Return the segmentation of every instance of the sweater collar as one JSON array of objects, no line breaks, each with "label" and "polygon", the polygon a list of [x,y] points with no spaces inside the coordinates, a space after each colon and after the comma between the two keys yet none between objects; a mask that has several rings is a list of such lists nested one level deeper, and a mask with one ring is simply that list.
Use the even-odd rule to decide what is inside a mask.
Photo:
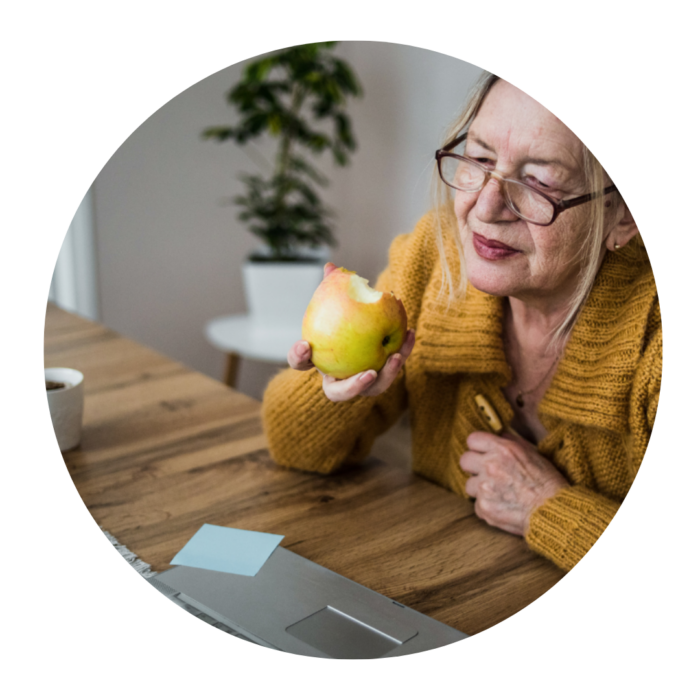
[{"label": "sweater collar", "polygon": [[[657,296],[649,264],[636,258],[634,253],[624,250],[606,255],[592,291],[580,314],[539,410],[541,421],[550,430],[559,419],[623,433],[628,428],[629,388],[641,354],[648,315]],[[502,340],[503,298],[483,293],[469,285],[465,298],[447,304],[446,295],[440,296],[441,276],[439,263],[433,273],[424,300],[416,334],[417,338],[413,353],[415,362],[428,372],[488,375],[501,389],[510,383],[512,374],[506,359]]]}]

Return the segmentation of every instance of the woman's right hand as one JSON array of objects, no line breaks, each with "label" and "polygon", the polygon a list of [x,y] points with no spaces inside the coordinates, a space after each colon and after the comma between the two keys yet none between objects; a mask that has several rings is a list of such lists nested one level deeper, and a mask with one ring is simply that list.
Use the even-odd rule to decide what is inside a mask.
[{"label": "woman's right hand", "polygon": [[[339,380],[324,374],[317,368],[315,369],[323,376],[323,386],[324,392],[328,399],[334,402],[346,401],[357,396],[376,396],[387,390],[397,376],[413,348],[415,341],[415,331],[409,330],[402,346],[399,351],[388,358],[384,366],[378,373],[372,369],[343,380]],[[289,366],[296,370],[307,371],[316,368],[311,361],[311,351],[308,342],[302,340],[295,343],[290,350],[287,358]],[[324,267],[324,278],[338,267],[332,263],[327,263]]]},{"label": "woman's right hand", "polygon": [[[414,346],[416,333],[410,329],[403,344],[398,353],[391,355],[382,369],[378,372],[371,370],[340,380],[324,374],[316,368],[323,378],[323,387],[326,397],[333,402],[347,401],[358,396],[376,396],[386,391],[395,380]],[[308,342],[302,340],[295,343],[288,353],[288,363],[294,370],[306,371],[315,368],[311,360],[311,350]]]}]

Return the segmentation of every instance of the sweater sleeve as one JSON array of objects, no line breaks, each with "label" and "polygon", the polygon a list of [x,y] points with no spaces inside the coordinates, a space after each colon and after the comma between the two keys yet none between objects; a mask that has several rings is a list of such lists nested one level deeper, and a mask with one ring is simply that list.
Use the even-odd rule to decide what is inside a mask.
[{"label": "sweater sleeve", "polygon": [[345,463],[357,462],[367,457],[377,436],[386,431],[400,416],[406,405],[404,376],[402,371],[388,391],[378,397],[358,397],[350,401],[334,403],[327,399],[322,388],[322,377],[314,369],[305,373],[289,369],[281,372],[269,383],[263,398],[263,423],[272,457],[279,465],[323,473],[330,473]]},{"label": "sweater sleeve", "polygon": [[[345,463],[359,461],[367,457],[375,439],[393,425],[408,407],[404,367],[390,388],[378,397],[358,397],[346,402],[333,403],[326,398],[322,388],[322,377],[314,370],[303,372],[290,369],[283,370],[270,381],[263,397],[262,417],[271,455],[279,465],[328,474]],[[380,275],[375,288],[382,291],[394,291],[404,304],[408,318],[408,327],[415,329],[430,257],[425,254],[426,242],[434,228],[428,214],[418,225],[413,234],[401,234],[392,243],[389,253],[389,265]]]},{"label": "sweater sleeve", "polygon": [[[566,571],[572,569],[591,548],[616,515],[621,503],[582,486],[572,486],[563,489],[534,512],[531,516],[526,540],[530,548],[547,558]],[[658,303],[651,314],[648,340],[633,380],[630,399],[628,465],[630,483],[637,474],[650,438],[657,410],[661,381],[662,359],[662,338]]]},{"label": "sweater sleeve", "polygon": [[526,541],[532,550],[549,559],[561,568],[567,571],[573,568],[589,550],[601,535],[617,512],[620,504],[589,489],[578,486],[572,486],[560,490],[555,496],[547,501],[531,515]]}]

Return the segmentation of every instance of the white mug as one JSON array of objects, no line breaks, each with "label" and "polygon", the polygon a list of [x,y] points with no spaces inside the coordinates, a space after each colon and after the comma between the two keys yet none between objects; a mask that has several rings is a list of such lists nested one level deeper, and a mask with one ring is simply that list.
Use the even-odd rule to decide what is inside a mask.
[{"label": "white mug", "polygon": [[66,368],[45,368],[45,382],[55,382],[65,385],[61,388],[47,390],[47,396],[52,422],[60,450],[64,452],[77,447],[80,442],[81,437],[83,410],[83,374],[77,370]]}]

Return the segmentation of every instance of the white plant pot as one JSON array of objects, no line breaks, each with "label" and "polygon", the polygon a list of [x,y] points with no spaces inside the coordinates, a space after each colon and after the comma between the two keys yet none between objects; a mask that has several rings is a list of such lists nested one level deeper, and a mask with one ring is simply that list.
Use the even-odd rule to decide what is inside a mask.
[{"label": "white plant pot", "polygon": [[300,326],[306,309],[315,290],[323,278],[323,261],[305,263],[265,262],[246,262],[243,266],[244,289],[249,312],[253,317],[267,323]]}]

